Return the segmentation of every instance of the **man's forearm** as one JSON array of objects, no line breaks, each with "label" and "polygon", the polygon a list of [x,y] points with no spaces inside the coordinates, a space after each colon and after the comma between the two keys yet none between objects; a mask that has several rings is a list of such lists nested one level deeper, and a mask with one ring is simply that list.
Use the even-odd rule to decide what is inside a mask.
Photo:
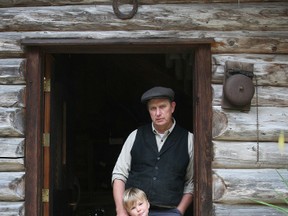
[{"label": "man's forearm", "polygon": [[193,200],[193,194],[187,193],[188,194],[184,194],[181,200],[181,201],[177,207],[177,208],[182,214],[183,216],[185,212],[192,202]]},{"label": "man's forearm", "polygon": [[113,182],[113,194],[116,210],[117,216],[128,215],[125,209],[124,208],[122,198],[123,200],[123,196],[125,189],[125,184],[122,180],[116,179]]}]

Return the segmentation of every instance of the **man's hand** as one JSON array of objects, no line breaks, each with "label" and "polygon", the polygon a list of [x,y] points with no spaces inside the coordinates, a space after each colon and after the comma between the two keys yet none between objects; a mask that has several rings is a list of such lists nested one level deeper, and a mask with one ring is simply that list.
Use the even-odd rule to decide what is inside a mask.
[{"label": "man's hand", "polygon": [[119,214],[117,210],[116,215],[117,216],[129,216],[127,212],[126,211],[127,210],[122,211],[120,212],[119,210]]}]

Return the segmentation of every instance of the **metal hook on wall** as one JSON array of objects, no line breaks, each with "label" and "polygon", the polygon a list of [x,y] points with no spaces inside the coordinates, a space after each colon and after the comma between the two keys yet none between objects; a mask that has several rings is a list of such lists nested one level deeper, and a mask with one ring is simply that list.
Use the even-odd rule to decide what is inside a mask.
[{"label": "metal hook on wall", "polygon": [[138,9],[138,0],[132,0],[133,2],[133,6],[132,10],[128,13],[127,14],[123,13],[119,10],[119,1],[121,0],[113,0],[113,10],[116,16],[121,19],[125,20],[126,19],[130,19],[137,13]]}]

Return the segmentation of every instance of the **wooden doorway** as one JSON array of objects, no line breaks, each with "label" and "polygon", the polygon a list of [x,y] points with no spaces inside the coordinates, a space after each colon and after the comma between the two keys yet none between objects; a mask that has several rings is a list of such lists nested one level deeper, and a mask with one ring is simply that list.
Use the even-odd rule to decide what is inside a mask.
[{"label": "wooden doorway", "polygon": [[[71,146],[66,149],[66,164],[71,171],[71,175],[67,175],[73,189],[74,176],[80,178],[81,198],[86,193],[88,202],[93,197],[107,195],[108,202],[112,197],[109,174],[124,139],[130,131],[146,120],[145,111],[139,102],[139,98],[143,91],[152,86],[159,85],[169,86],[177,90],[180,96],[177,105],[179,122],[195,134],[195,186],[194,215],[209,215],[212,209],[211,168],[211,157],[210,152],[212,111],[211,100],[211,56],[209,43],[193,43],[185,41],[177,43],[170,41],[163,41],[151,43],[140,41],[128,44],[111,42],[107,43],[80,41],[61,41],[61,46],[54,40],[27,40],[22,42],[27,48],[27,91],[27,120],[26,154],[35,157],[26,159],[27,173],[26,177],[31,183],[26,185],[26,212],[30,215],[41,215],[42,210],[41,193],[43,185],[43,156],[41,147],[43,127],[42,86],[45,58],[48,54],[53,56],[56,65],[55,74],[62,74],[63,82],[61,86],[65,86],[65,92],[68,92],[65,103],[69,128],[67,132],[67,145]],[[190,79],[183,79],[183,74],[178,64],[183,64],[187,66],[189,63],[192,69]],[[105,202],[98,206],[99,201],[93,199],[91,209],[98,209],[106,211]],[[50,191],[50,216],[55,208],[56,195]],[[167,58],[176,59],[172,70],[166,70],[169,65]],[[55,177],[57,166],[55,165],[51,175]],[[77,171],[85,171],[88,175],[82,175]],[[163,77],[163,67],[168,75]],[[57,157],[52,154],[53,162]],[[50,185],[55,186],[50,178]],[[55,114],[50,117],[53,122]],[[113,213],[105,212],[108,216]],[[169,73],[173,73],[172,79]],[[94,124],[98,120],[100,124]],[[102,104],[96,107],[95,104]],[[104,152],[109,152],[108,156]],[[80,169],[84,165],[85,169]],[[104,191],[108,192],[100,194]]]}]

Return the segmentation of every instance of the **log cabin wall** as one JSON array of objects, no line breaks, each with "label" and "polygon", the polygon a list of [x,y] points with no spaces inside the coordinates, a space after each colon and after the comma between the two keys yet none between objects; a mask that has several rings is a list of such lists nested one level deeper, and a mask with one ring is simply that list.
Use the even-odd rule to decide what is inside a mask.
[{"label": "log cabin wall", "polygon": [[[24,187],[25,183],[24,149],[25,137],[25,62],[25,53],[20,43],[23,38],[91,38],[99,39],[144,38],[172,38],[179,39],[212,38],[216,41],[212,45],[212,85],[214,94],[213,103],[213,162],[213,197],[214,215],[280,215],[272,209],[257,205],[248,198],[253,198],[278,204],[284,204],[274,190],[278,189],[287,196],[288,192],[274,169],[280,169],[282,174],[287,178],[288,156],[288,148],[287,143],[281,153],[278,148],[277,141],[281,129],[287,133],[288,123],[288,7],[287,1],[264,0],[140,0],[137,14],[130,20],[119,20],[113,12],[110,0],[54,1],[44,0],[16,0],[14,1],[0,1],[0,164],[0,214],[25,215],[24,205],[25,201]],[[254,82],[256,91],[249,111],[229,110],[221,108],[225,67],[226,61],[233,61],[253,64]]]}]

